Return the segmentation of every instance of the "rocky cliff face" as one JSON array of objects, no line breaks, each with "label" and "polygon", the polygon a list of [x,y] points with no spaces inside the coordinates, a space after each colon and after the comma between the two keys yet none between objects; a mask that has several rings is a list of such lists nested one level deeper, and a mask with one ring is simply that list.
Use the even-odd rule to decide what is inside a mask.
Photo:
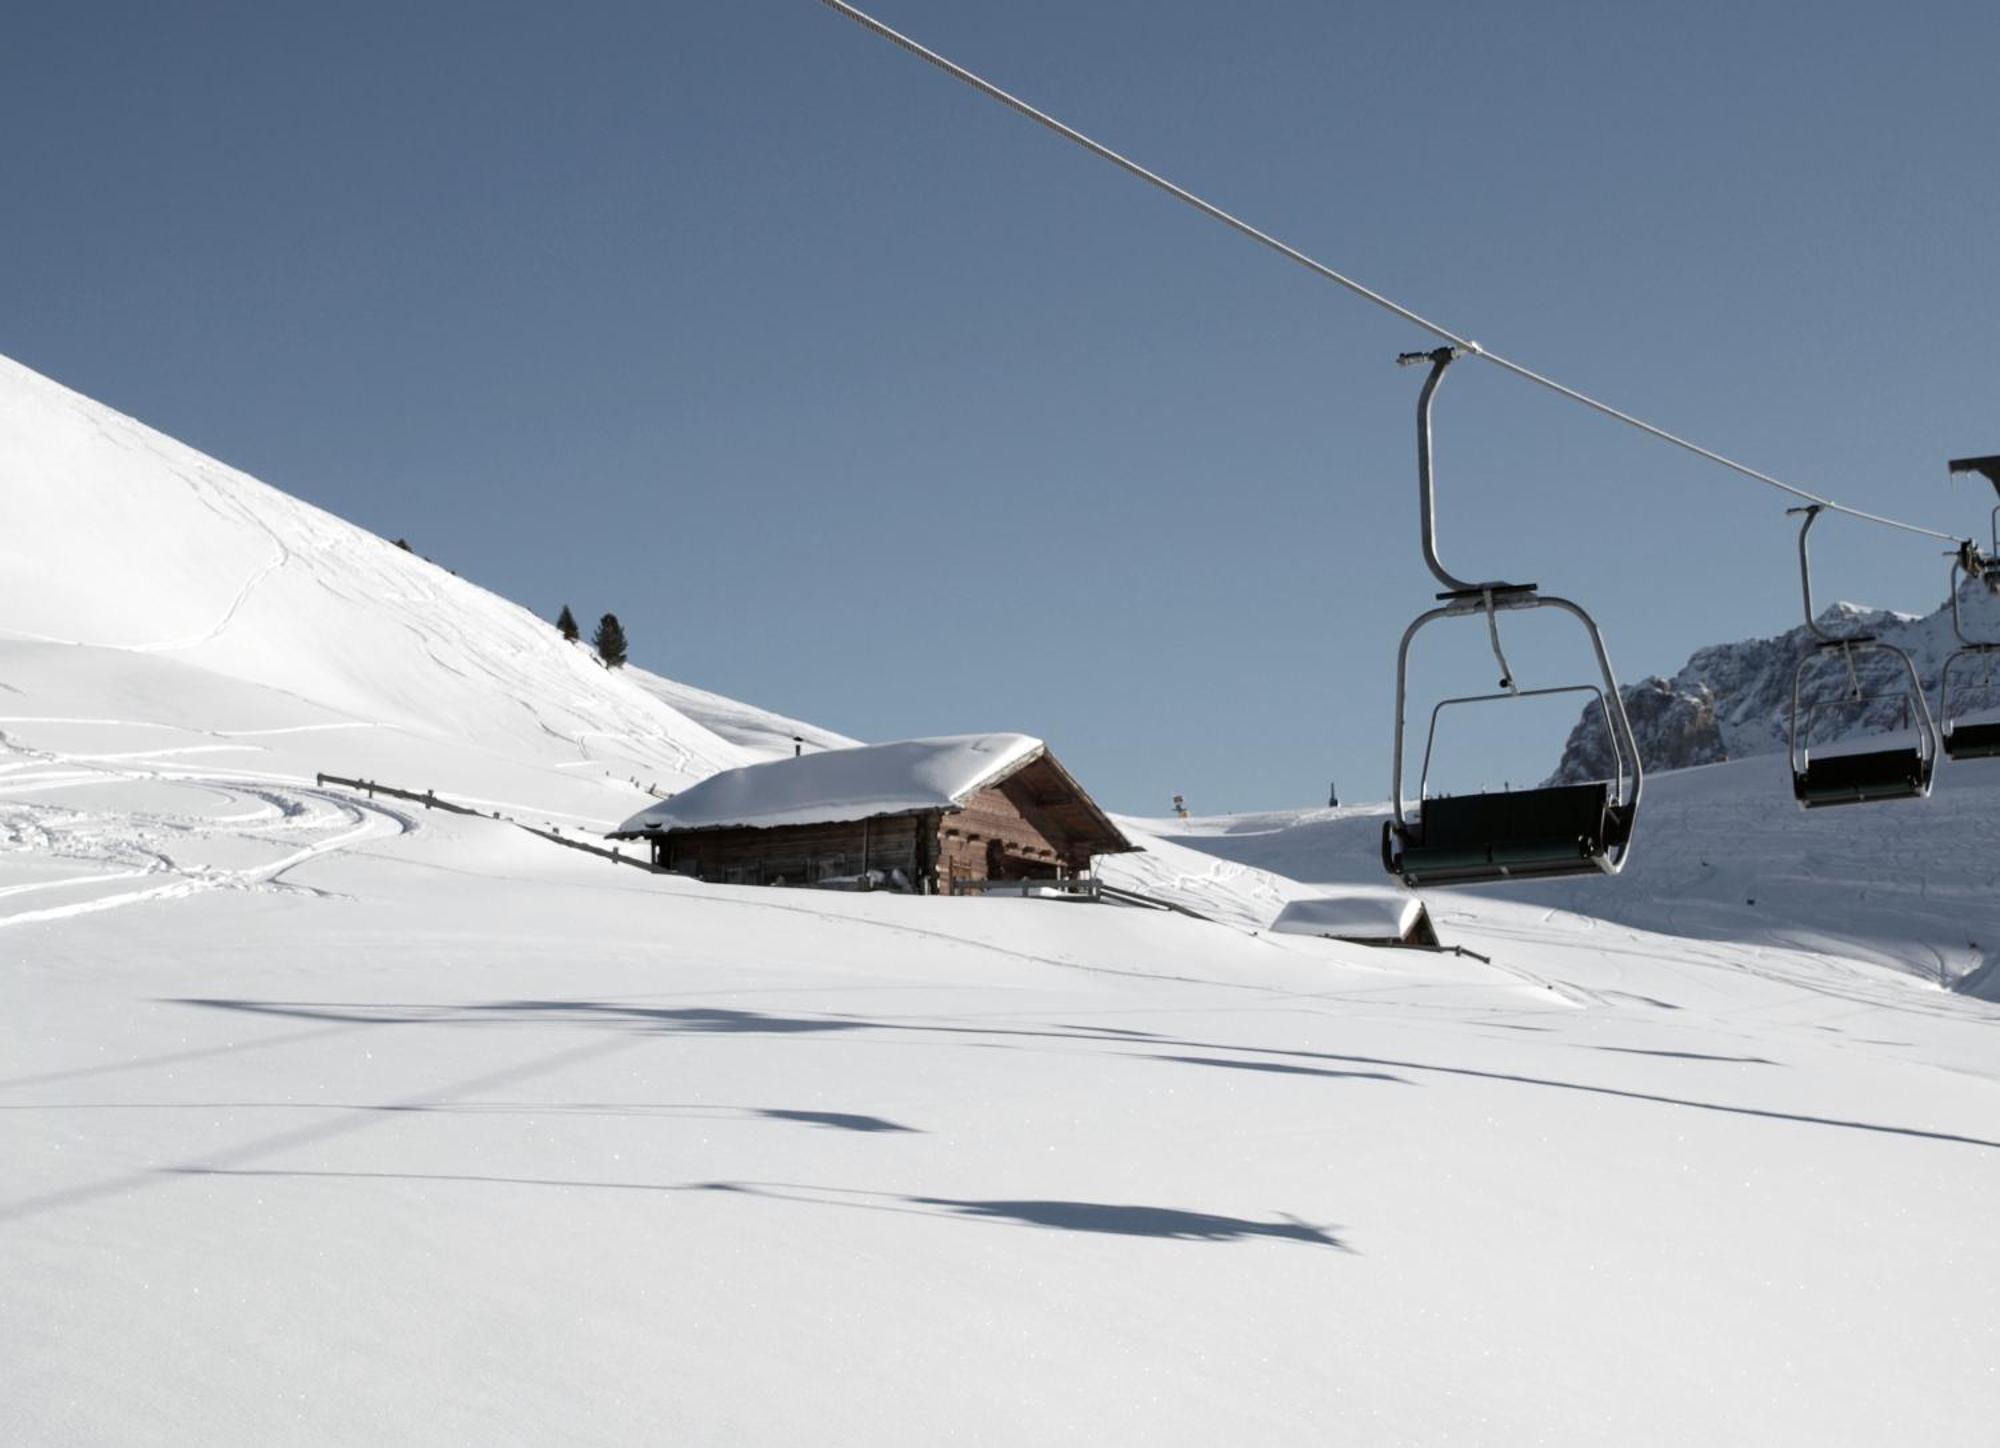
[{"label": "rocky cliff face", "polygon": [[[1649,677],[1622,690],[1645,767],[1673,769],[1788,748],[1794,671],[1799,659],[1813,652],[1814,636],[1802,625],[1779,636],[1708,647],[1696,651],[1673,678]],[[1856,652],[1854,662],[1863,698],[1855,703],[1847,665],[1839,651],[1829,651],[1808,666],[1801,692],[1809,742],[1821,743],[1858,734],[1909,728],[1916,716],[1906,674],[1894,656],[1878,651]],[[1943,661],[1957,646],[1947,605],[1925,617],[1839,604],[1822,612],[1820,623],[1835,634],[1866,632],[1907,651],[1916,665],[1930,708],[1938,710],[1937,679]],[[1609,778],[1611,762],[1601,717],[1591,705],[1573,730],[1551,784]],[[1956,714],[2000,708],[2000,661],[1996,661],[1993,688],[1983,688],[1986,666],[1977,660],[1959,664],[1953,674],[1953,709]],[[2000,608],[1977,584],[1967,584],[1961,600],[1967,630],[1976,638],[2000,638]]]},{"label": "rocky cliff face", "polygon": [[[1646,769],[1674,769],[1718,761],[1728,756],[1717,720],[1714,691],[1705,683],[1695,682],[1691,688],[1654,676],[1622,689],[1627,709]],[[1567,783],[1609,778],[1615,772],[1600,714],[1593,704],[1569,736],[1560,765],[1550,783]]]}]

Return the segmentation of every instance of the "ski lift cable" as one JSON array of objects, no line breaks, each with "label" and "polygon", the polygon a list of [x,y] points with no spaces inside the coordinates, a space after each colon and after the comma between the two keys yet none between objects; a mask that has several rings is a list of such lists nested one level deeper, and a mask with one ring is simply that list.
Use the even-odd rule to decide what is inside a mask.
[{"label": "ski lift cable", "polygon": [[1488,349],[1321,262],[1081,132],[843,0],[820,0],[821,4],[1014,111],[1189,206],[1314,273],[1469,354],[1602,415],[1736,473],[1814,505],[1863,521],[1955,544],[1963,541],[1955,535],[1845,505],[1735,460],[1613,406]]}]

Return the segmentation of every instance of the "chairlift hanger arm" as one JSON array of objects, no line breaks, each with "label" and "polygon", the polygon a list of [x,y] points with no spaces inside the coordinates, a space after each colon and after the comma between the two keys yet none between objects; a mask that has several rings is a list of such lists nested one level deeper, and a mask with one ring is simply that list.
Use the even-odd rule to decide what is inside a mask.
[{"label": "chairlift hanger arm", "polygon": [[1798,544],[1805,619],[1809,630],[1822,641],[1831,641],[1833,637],[1818,624],[1813,604],[1808,536],[1821,510],[1818,504],[1787,510],[1787,515],[1804,514],[1804,521],[1800,531]]},{"label": "chairlift hanger arm", "polygon": [[1459,594],[1478,592],[1482,586],[1456,577],[1442,563],[1437,553],[1434,466],[1431,415],[1433,399],[1447,369],[1463,353],[1458,347],[1446,346],[1427,352],[1404,353],[1397,358],[1397,366],[1407,366],[1429,361],[1430,369],[1420,393],[1417,408],[1417,440],[1421,543],[1427,567],[1449,593]]},{"label": "chairlift hanger arm", "polygon": [[[1437,552],[1436,529],[1435,475],[1431,417],[1434,396],[1448,367],[1470,349],[1450,345],[1426,352],[1401,353],[1396,360],[1399,367],[1428,362],[1431,369],[1420,392],[1417,409],[1418,478],[1420,511],[1420,539],[1427,567],[1445,589],[1438,597],[1452,606],[1454,613],[1482,608],[1491,616],[1496,608],[1531,606],[1537,585],[1497,581],[1472,582],[1458,578],[1444,566]],[[1508,672],[1502,658],[1503,673]]]},{"label": "chairlift hanger arm", "polygon": [[1821,625],[1816,615],[1813,599],[1808,538],[1811,530],[1824,508],[1823,504],[1813,504],[1788,510],[1787,515],[1804,514],[1798,543],[1805,621],[1810,631],[1820,642],[1822,647],[1872,643],[1872,635],[1858,634],[1844,636],[1832,634]]}]

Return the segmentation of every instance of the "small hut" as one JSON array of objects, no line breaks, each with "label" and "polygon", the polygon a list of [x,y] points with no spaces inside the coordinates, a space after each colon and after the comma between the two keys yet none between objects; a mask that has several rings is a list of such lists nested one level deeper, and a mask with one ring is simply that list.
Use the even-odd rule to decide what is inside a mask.
[{"label": "small hut", "polygon": [[1338,896],[1295,900],[1287,904],[1270,927],[1274,932],[1309,935],[1376,946],[1440,949],[1440,941],[1425,903],[1415,895],[1393,890],[1361,888]]},{"label": "small hut", "polygon": [[1137,850],[1039,740],[1020,734],[983,734],[910,740],[806,754],[719,773],[627,820],[610,838],[647,840],[655,865],[716,883],[903,889],[920,893],[952,893],[988,882],[1074,879],[1089,874],[1095,856]]}]

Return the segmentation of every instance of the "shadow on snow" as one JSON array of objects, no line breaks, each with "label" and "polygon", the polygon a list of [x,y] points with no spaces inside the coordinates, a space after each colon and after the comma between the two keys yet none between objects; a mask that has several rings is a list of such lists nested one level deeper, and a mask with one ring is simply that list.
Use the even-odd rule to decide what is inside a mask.
[{"label": "shadow on snow", "polygon": [[[933,1035],[1057,1039],[1104,1045],[1158,1046],[1369,1067],[1502,1082],[1545,1089],[1584,1093],[1685,1109],[1996,1149],[2000,1141],[1956,1133],[1688,1098],[1609,1085],[1463,1066],[1301,1049],[1252,1046],[1155,1036],[1136,1041],[1096,1029],[974,1026],[915,1021],[878,1020],[842,1015],[775,1015],[749,1010],[714,1008],[659,1008],[590,1000],[509,1001],[458,1006],[359,1006],[348,1003],[272,1002],[233,999],[183,998],[180,1003],[219,1009],[329,1021],[445,1025],[522,1018],[542,1023],[604,1023],[638,1031],[683,1034],[807,1034],[832,1032],[879,1031]],[[1251,1070],[1250,1064],[1132,1050],[1118,1054],[1182,1064]],[[1273,1074],[1329,1075],[1353,1079],[1398,1079],[1371,1072],[1322,1072],[1303,1067]]]},{"label": "shadow on snow", "polygon": [[431,1182],[644,1193],[704,1193],[864,1210],[897,1212],[943,1219],[1101,1235],[1128,1236],[1191,1242],[1228,1242],[1267,1238],[1352,1251],[1327,1228],[1284,1213],[1275,1221],[1144,1205],[1064,1200],[981,1200],[940,1198],[783,1183],[703,1182],[687,1183],[619,1182],[472,1174],[183,1167],[166,1169],[173,1176]]}]

